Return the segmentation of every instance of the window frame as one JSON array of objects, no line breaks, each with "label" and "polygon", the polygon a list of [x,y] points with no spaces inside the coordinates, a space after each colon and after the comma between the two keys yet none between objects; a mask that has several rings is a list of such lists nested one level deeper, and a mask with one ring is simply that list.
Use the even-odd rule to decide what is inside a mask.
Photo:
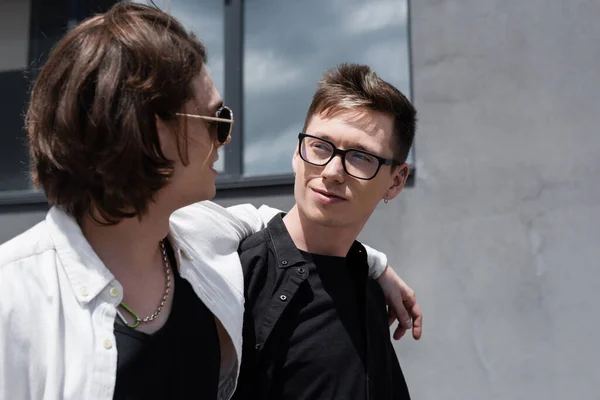
[{"label": "window frame", "polygon": [[[224,4],[224,97],[228,106],[232,108],[236,116],[236,122],[233,127],[232,134],[234,138],[225,149],[224,169],[216,178],[217,191],[250,188],[293,185],[294,181],[293,173],[260,175],[261,176],[244,176],[244,151],[244,101],[244,0],[223,0]],[[42,191],[34,189],[8,190],[0,191],[0,205],[46,203],[47,199]],[[411,0],[407,0],[407,36],[409,87],[409,93],[408,97],[412,103],[414,98],[411,25]],[[37,16],[32,10],[30,18],[29,60],[35,60],[43,52],[50,49],[40,49],[40,44],[37,39]],[[406,184],[410,187],[414,185],[416,170],[415,155],[415,148],[414,143],[406,163],[409,167],[409,176]],[[32,0],[32,8],[41,4],[42,0]],[[32,80],[34,74],[30,73]],[[87,0],[78,0],[84,2]]]},{"label": "window frame", "polygon": [[[222,189],[280,185],[288,183],[293,184],[294,180],[293,173],[279,174],[271,174],[256,176],[244,176],[244,129],[242,121],[244,121],[244,82],[243,78],[244,70],[244,0],[225,0],[225,36],[224,40],[225,46],[225,78],[225,90],[224,97],[228,105],[234,110],[237,121],[233,128],[232,135],[234,139],[226,147],[224,171],[220,173],[216,180],[217,190]],[[411,0],[407,0],[407,37],[409,85],[409,100],[413,103],[412,49],[411,26]],[[416,169],[414,156],[415,148],[414,143],[407,161],[409,172],[408,186],[413,186]]]}]

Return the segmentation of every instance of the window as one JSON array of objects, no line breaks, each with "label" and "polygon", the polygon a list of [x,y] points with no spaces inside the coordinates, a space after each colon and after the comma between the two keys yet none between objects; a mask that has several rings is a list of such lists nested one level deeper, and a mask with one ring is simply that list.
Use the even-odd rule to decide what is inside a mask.
[{"label": "window", "polygon": [[31,82],[35,77],[38,68],[45,60],[52,47],[72,25],[92,14],[107,10],[116,0],[58,0],[50,2],[45,0],[2,0],[0,4],[0,77],[0,119],[2,123],[0,130],[0,204],[9,203],[20,203],[44,201],[44,196],[32,188],[29,176],[29,162],[24,129],[24,120]]},{"label": "window", "polygon": [[26,104],[28,83],[25,72],[29,63],[29,39],[30,31],[29,26],[31,2],[26,0],[1,1],[0,6],[0,60],[0,118],[3,122],[0,128],[0,191],[21,191],[30,189],[28,175],[27,152],[25,144],[25,137],[22,130],[23,122],[22,114]]},{"label": "window", "polygon": [[[320,77],[329,68],[342,62],[352,62],[368,64],[384,79],[393,84],[409,97],[409,57],[406,0],[333,0],[329,1],[315,0],[291,1],[271,0],[246,0],[244,4],[244,112],[243,131],[244,135],[243,164],[244,175],[249,176],[280,174],[284,172],[291,173],[291,157],[297,142],[297,135],[302,129],[305,116]],[[266,148],[269,156],[265,157]]]},{"label": "window", "polygon": [[[236,120],[232,142],[221,151],[218,168],[222,172],[217,181],[219,188],[291,182],[291,156],[307,110],[318,81],[325,70],[341,62],[355,62],[369,64],[382,77],[410,96],[409,42],[408,37],[408,0],[302,0],[163,0],[153,2],[171,13],[204,42],[208,51],[208,67],[216,87],[234,111]],[[0,117],[3,122],[0,132],[0,203],[15,202],[45,201],[43,195],[31,188],[28,172],[29,165],[23,121],[31,80],[51,49],[67,29],[92,14],[105,11],[118,0],[2,0],[0,5]],[[147,5],[149,0],[132,0]],[[409,165],[414,160],[410,152]]]}]

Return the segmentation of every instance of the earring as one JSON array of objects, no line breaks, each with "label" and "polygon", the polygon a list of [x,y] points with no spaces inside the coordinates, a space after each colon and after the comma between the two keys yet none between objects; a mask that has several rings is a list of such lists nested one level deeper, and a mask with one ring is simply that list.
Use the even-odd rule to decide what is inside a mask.
[{"label": "earring", "polygon": [[384,199],[384,203],[387,204],[388,203],[388,199]]}]

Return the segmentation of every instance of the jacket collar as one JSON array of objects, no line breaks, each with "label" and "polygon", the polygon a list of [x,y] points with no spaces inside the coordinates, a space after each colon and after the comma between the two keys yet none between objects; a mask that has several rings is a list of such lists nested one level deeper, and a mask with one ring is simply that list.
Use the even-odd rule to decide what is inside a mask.
[{"label": "jacket collar", "polygon": [[267,225],[267,230],[270,237],[270,243],[277,260],[277,266],[280,268],[287,268],[302,263],[307,263],[304,257],[293,241],[283,221],[283,217],[286,213],[280,213],[272,218]]},{"label": "jacket collar", "polygon": [[[287,268],[302,263],[307,263],[304,257],[293,241],[283,221],[284,213],[280,213],[273,217],[267,225],[267,229],[270,237],[270,242],[277,260],[277,264],[279,268]],[[347,260],[352,261],[367,262],[367,255],[364,246],[359,242],[355,240],[350,249],[347,255]]]}]

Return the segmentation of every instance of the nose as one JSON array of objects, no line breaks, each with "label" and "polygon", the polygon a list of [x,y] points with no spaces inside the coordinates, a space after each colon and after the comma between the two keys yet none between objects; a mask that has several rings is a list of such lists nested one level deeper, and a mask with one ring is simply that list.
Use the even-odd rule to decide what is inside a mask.
[{"label": "nose", "polygon": [[329,179],[336,182],[340,182],[340,183],[344,181],[344,174],[343,161],[341,155],[336,155],[324,168],[321,174],[324,178]]}]

